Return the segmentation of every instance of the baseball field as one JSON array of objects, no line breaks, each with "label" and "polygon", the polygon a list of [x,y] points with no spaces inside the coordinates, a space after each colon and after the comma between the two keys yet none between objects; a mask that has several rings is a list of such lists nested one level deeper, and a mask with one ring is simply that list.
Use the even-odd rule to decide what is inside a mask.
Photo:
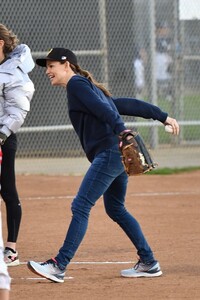
[{"label": "baseball field", "polygon": [[[200,171],[170,175],[146,175],[130,178],[127,193],[127,206],[140,223],[147,238],[155,254],[161,265],[163,273],[162,277],[151,279],[144,278],[130,279],[120,277],[120,270],[131,267],[137,260],[136,252],[128,239],[117,225],[108,218],[104,211],[102,199],[98,201],[92,211],[86,236],[75,257],[69,266],[64,284],[53,283],[35,275],[28,270],[26,264],[28,260],[43,261],[55,255],[63,242],[68,225],[71,219],[70,205],[73,198],[76,193],[82,179],[81,176],[20,175],[16,178],[23,208],[23,216],[18,245],[21,265],[17,267],[9,267],[9,271],[12,278],[11,293],[10,300],[33,300],[37,299],[46,300],[66,299],[75,300],[90,299],[94,300],[103,299],[107,300],[136,299],[150,300],[181,299],[200,300],[200,221],[199,217],[200,209]],[[3,226],[5,235],[5,206],[2,204]]]}]

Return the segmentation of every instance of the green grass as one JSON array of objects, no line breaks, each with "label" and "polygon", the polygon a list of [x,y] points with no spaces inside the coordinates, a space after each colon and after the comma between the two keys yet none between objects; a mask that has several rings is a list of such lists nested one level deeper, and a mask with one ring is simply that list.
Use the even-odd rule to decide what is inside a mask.
[{"label": "green grass", "polygon": [[175,174],[186,173],[195,171],[200,170],[200,166],[198,167],[192,167],[176,168],[164,168],[153,170],[152,171],[147,173],[147,175],[168,175]]},{"label": "green grass", "polygon": [[185,96],[184,99],[184,119],[187,120],[198,120],[200,119],[199,115],[200,111],[200,95],[194,95],[190,96]]},{"label": "green grass", "polygon": [[[190,94],[192,95],[188,95],[184,96],[182,104],[177,104],[182,100],[177,99],[175,104],[174,106],[173,102],[166,101],[165,99],[158,99],[158,106],[162,108],[161,109],[168,112],[178,119],[182,118],[183,116],[184,120],[199,120],[199,112],[200,98],[200,94]],[[182,106],[182,113],[179,107],[179,106],[183,105]],[[175,115],[176,113],[176,117]]]},{"label": "green grass", "polygon": [[[179,110],[178,108],[176,114],[173,112],[174,108],[172,104],[170,103],[165,103],[166,101],[162,99],[159,100],[159,105],[164,111],[166,108],[166,111],[178,120],[186,120],[184,121],[193,120],[200,120],[200,115],[199,117],[200,109],[200,95],[196,94],[194,94],[189,96],[189,95],[184,97],[183,102],[183,111],[182,113],[178,112]],[[184,140],[190,141],[199,140],[200,138],[200,126],[196,125],[191,125],[193,126],[182,126],[182,128],[181,128]]]},{"label": "green grass", "polygon": [[[200,94],[194,94],[189,96],[185,96],[183,100],[183,111],[184,112],[180,113],[178,108],[176,108],[177,112],[175,112],[175,109],[173,103],[168,101],[164,99],[158,99],[158,106],[164,111],[168,112],[169,116],[176,118],[178,121],[199,120],[200,120]],[[196,125],[191,125],[193,126],[186,125],[188,126],[182,126],[181,129],[184,141],[191,141],[200,140],[200,126]],[[158,126],[159,143],[162,144],[169,144],[171,141],[171,135],[165,133],[162,126]],[[149,127],[141,127],[138,129],[145,141],[148,141],[149,139],[150,132]],[[139,118],[137,120],[139,125],[139,123],[144,121],[143,119]]]}]

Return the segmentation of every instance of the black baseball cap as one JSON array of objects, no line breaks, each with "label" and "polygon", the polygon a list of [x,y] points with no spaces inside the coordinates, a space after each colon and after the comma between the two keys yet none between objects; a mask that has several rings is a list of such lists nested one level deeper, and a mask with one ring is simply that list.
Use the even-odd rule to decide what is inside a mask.
[{"label": "black baseball cap", "polygon": [[76,55],[70,50],[69,49],[61,48],[52,48],[48,53],[46,57],[42,58],[40,58],[36,59],[36,64],[42,67],[46,67],[46,62],[47,60],[58,61],[70,61],[68,62],[76,66],[78,64]]}]

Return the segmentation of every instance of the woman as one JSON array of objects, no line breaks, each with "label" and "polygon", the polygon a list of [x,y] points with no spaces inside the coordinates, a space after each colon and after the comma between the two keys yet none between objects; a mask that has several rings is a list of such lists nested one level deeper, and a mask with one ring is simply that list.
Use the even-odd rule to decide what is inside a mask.
[{"label": "woman", "polygon": [[131,115],[158,120],[164,124],[170,124],[173,128],[173,133],[178,134],[179,130],[179,126],[176,120],[168,116],[167,113],[163,112],[157,107],[142,101],[127,98],[113,99],[108,91],[100,84],[94,80],[89,72],[82,69],[78,64],[76,56],[72,51],[62,48],[54,48],[49,53],[46,58],[37,59],[36,62],[39,66],[46,67],[46,73],[50,80],[53,86],[63,86],[67,92],[69,116],[73,126],[80,139],[82,146],[91,165],[85,176],[77,194],[72,203],[72,219],[62,247],[54,258],[48,260],[43,263],[39,263],[32,261],[28,261],[28,268],[33,272],[54,282],[64,282],[64,277],[66,268],[75,254],[86,232],[90,211],[102,194],[107,215],[122,228],[133,244],[136,247],[139,260],[133,268],[121,271],[121,275],[125,277],[156,277],[162,274],[158,261],[155,259],[151,249],[147,242],[137,221],[126,209],[124,205],[128,179],[122,163],[118,145],[119,135],[127,129],[119,114]]},{"label": "woman", "polygon": [[0,23],[0,144],[2,149],[1,182],[1,194],[6,206],[8,236],[5,244],[4,257],[7,266],[14,266],[19,265],[18,253],[16,250],[16,244],[20,226],[22,211],[16,188],[15,175],[15,158],[17,147],[16,133],[23,123],[27,114],[30,109],[30,104],[34,91],[34,86],[28,75],[28,73],[34,68],[34,63],[28,46],[23,44],[19,45],[19,41],[16,35],[5,26]]}]

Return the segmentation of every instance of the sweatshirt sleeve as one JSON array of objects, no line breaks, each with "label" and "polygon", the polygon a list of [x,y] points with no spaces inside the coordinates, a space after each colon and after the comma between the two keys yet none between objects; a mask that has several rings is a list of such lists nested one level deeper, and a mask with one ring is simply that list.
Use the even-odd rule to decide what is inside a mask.
[{"label": "sweatshirt sleeve", "polygon": [[162,111],[160,108],[145,101],[131,98],[117,98],[112,100],[115,104],[118,110],[121,115],[126,115],[130,116],[141,117],[146,119],[150,119],[157,120],[163,123],[165,122],[168,115],[167,113]]},{"label": "sweatshirt sleeve", "polygon": [[96,93],[92,88],[89,82],[83,78],[80,77],[70,81],[67,86],[67,91],[69,96],[71,95],[76,99],[78,103],[75,109],[79,110],[80,109],[86,113],[90,113],[102,122],[105,122],[110,125],[113,130],[114,134],[118,134],[126,129],[123,121],[118,111],[113,105],[113,108],[109,102],[113,100],[106,98],[106,96],[101,96]]},{"label": "sweatshirt sleeve", "polygon": [[16,81],[15,83],[9,84],[6,85],[4,91],[5,102],[4,109],[4,116],[2,120],[2,124],[1,131],[2,132],[8,136],[12,133],[16,133],[18,130],[22,125],[23,124],[26,117],[27,113],[30,109],[30,102],[33,96],[34,90],[34,86],[32,82],[31,81],[24,83],[26,82],[20,82]]}]

